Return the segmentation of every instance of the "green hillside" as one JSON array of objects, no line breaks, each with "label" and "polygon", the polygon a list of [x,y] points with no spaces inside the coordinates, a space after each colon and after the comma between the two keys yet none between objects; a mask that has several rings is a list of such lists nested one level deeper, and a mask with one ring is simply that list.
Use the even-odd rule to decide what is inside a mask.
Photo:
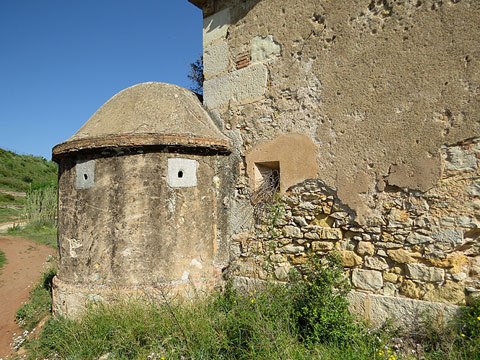
[{"label": "green hillside", "polygon": [[57,180],[57,164],[52,161],[48,161],[42,157],[30,155],[19,155],[7,150],[0,149],[0,189],[14,191],[24,192],[32,187],[42,186],[48,184],[56,184]]},{"label": "green hillside", "polygon": [[[57,183],[57,164],[52,161],[48,161],[42,157],[30,155],[20,155],[0,148],[0,223],[16,221],[23,219],[28,211],[32,209],[32,200],[34,202],[36,198],[32,198],[31,190],[39,189],[35,193],[44,189],[55,188]],[[24,194],[16,194],[17,192],[22,193],[30,193],[26,198]],[[6,193],[3,191],[14,192],[12,193]]]}]

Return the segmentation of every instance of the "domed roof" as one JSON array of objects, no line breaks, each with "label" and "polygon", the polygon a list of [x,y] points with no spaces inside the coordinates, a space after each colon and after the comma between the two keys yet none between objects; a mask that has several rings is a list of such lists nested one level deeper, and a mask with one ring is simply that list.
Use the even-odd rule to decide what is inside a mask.
[{"label": "domed roof", "polygon": [[66,141],[54,147],[52,151],[54,159],[70,152],[89,149],[140,146],[161,145],[209,148],[215,150],[224,151],[228,150],[228,140],[217,128],[194,93],[176,85],[156,82],[148,82],[135,85],[120,92],[107,101],[82,127],[78,132]]}]

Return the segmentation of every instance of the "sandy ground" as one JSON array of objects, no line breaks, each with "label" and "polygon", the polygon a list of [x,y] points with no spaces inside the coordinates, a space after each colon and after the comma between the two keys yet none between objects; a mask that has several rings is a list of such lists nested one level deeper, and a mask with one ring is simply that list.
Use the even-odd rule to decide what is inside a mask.
[{"label": "sandy ground", "polygon": [[0,358],[4,357],[11,352],[10,344],[12,340],[13,333],[21,334],[21,330],[14,321],[15,312],[29,297],[29,292],[47,266],[46,261],[49,255],[53,255],[57,252],[54,248],[17,237],[0,235],[0,248],[5,254],[8,262],[0,270]]}]

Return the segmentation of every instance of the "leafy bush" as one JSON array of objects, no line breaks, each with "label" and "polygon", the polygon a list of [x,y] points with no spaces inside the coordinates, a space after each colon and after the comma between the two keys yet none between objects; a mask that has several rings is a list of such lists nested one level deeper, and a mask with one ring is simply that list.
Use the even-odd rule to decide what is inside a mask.
[{"label": "leafy bush", "polygon": [[[330,295],[323,293],[333,291],[332,286],[344,284],[340,275],[341,267],[337,258],[333,256],[319,263],[312,262],[303,279],[298,279],[297,283],[290,287],[272,284],[246,294],[240,294],[229,285],[222,293],[216,293],[187,302],[175,301],[159,302],[143,300],[120,301],[113,305],[101,304],[89,307],[83,317],[74,321],[61,318],[48,320],[37,340],[29,343],[31,358],[46,358],[55,355],[59,358],[84,359],[96,359],[108,353],[114,359],[221,359],[375,359],[377,353],[381,331],[368,334],[362,324],[357,323],[346,311],[346,286]],[[315,316],[307,320],[309,311]]]},{"label": "leafy bush", "polygon": [[303,275],[294,285],[292,293],[295,297],[294,304],[295,316],[299,334],[306,341],[310,343],[331,343],[346,344],[359,336],[360,327],[348,310],[348,302],[346,297],[350,289],[349,282],[344,276],[343,269],[339,257],[332,252],[322,259],[312,255],[303,270]]}]

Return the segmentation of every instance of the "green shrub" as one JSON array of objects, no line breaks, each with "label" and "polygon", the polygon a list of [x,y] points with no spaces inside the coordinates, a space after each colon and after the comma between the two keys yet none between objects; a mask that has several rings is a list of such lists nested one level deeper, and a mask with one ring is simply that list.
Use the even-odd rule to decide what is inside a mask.
[{"label": "green shrub", "polygon": [[343,269],[339,257],[332,252],[322,259],[316,256],[311,256],[309,261],[303,269],[303,276],[294,284],[292,294],[295,298],[295,315],[299,333],[304,340],[310,343],[334,343],[345,344],[358,337],[360,327],[348,310],[347,294],[350,290],[349,282],[344,276]]}]

